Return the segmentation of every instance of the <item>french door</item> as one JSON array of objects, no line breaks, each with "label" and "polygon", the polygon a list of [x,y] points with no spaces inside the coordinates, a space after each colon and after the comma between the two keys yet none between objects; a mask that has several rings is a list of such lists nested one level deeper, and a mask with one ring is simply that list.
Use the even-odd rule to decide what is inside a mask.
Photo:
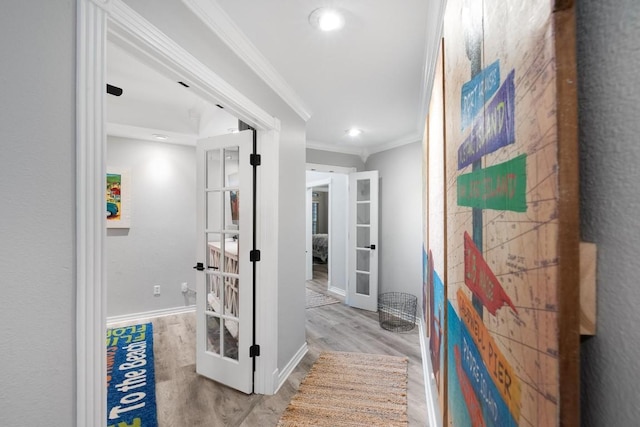
[{"label": "french door", "polygon": [[349,281],[347,297],[347,302],[350,306],[371,311],[377,311],[378,289],[378,206],[379,176],[378,171],[351,173],[349,191],[350,196],[349,277]]},{"label": "french door", "polygon": [[196,369],[197,373],[245,393],[252,393],[253,369],[251,349],[253,344],[253,269],[250,257],[253,246],[253,177],[250,156],[253,152],[253,137],[251,129],[240,133],[223,135],[200,140],[197,145],[197,242],[197,298],[196,305],[197,327]]}]

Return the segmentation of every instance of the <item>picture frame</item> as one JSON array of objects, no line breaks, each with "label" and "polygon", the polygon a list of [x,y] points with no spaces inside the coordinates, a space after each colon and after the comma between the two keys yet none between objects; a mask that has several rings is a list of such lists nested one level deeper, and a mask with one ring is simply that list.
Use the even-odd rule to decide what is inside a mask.
[{"label": "picture frame", "polygon": [[105,183],[106,225],[107,228],[130,228],[131,224],[131,201],[132,197],[131,176],[131,172],[129,168],[107,167]]}]

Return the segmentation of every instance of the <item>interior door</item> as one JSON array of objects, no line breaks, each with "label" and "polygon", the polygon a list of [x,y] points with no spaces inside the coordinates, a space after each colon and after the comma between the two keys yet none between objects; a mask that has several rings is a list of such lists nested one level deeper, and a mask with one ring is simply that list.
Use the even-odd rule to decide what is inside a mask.
[{"label": "interior door", "polygon": [[196,305],[197,327],[196,369],[197,373],[245,393],[252,393],[253,369],[250,348],[253,344],[253,271],[249,253],[253,248],[253,180],[250,156],[253,151],[253,137],[251,129],[238,133],[213,137],[198,141],[197,148],[197,257],[197,298]]},{"label": "interior door", "polygon": [[350,202],[349,265],[349,280],[347,298],[347,302],[350,306],[371,311],[377,311],[378,289],[378,206],[379,176],[378,171],[351,173],[349,191]]}]

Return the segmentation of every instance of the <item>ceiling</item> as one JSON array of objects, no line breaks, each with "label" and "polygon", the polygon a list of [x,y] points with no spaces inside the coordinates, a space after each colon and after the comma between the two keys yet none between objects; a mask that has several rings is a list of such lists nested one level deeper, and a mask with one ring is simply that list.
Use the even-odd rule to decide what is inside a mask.
[{"label": "ceiling", "polygon": [[[182,0],[190,7],[196,4],[211,6],[217,19],[224,19],[235,32],[232,36],[242,40],[250,54],[262,61],[261,69],[270,69],[297,107],[310,116],[307,122],[307,147],[364,155],[421,140],[426,110],[429,68],[438,31],[433,25],[440,1],[410,0],[273,0],[269,1],[245,0]],[[109,134],[151,140],[154,133],[166,135],[169,142],[193,144],[198,137],[225,133],[237,127],[237,120],[219,108],[204,101],[172,80],[164,77],[109,41],[107,55],[107,82],[124,89],[122,97],[107,96],[107,130]],[[340,31],[325,33],[309,25],[309,16],[313,10],[327,5],[337,9],[345,16],[345,25]],[[346,130],[356,126],[364,132],[355,139],[346,135]]]}]

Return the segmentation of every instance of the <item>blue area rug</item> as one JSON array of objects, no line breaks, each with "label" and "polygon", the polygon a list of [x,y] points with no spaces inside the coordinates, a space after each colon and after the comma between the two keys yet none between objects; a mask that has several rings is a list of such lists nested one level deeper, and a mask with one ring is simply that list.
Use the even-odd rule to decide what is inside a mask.
[{"label": "blue area rug", "polygon": [[156,397],[155,392],[153,343],[153,329],[151,323],[118,328],[108,329],[106,341],[107,353],[107,427],[157,427]]}]

